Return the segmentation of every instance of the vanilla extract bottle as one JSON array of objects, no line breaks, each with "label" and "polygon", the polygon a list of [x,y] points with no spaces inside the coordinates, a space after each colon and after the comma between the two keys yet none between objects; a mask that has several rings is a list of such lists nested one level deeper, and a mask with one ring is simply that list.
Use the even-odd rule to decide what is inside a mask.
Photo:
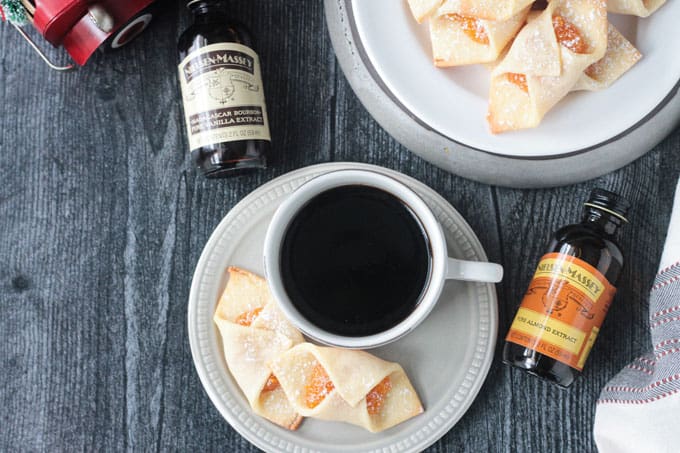
[{"label": "vanilla extract bottle", "polygon": [[546,255],[542,257],[507,335],[503,355],[504,363],[545,379],[564,388],[569,387],[582,370],[616,292],[616,285],[625,261],[616,240],[617,231],[625,222],[630,203],[619,195],[600,189],[595,189],[586,203],[582,223],[562,227],[553,235]]},{"label": "vanilla extract bottle", "polygon": [[271,141],[259,58],[254,49],[252,36],[246,27],[229,17],[227,3],[223,0],[191,0],[186,4],[194,16],[194,22],[181,36],[178,43],[179,61],[179,75],[189,144],[193,160],[208,178],[224,177],[265,168]]}]

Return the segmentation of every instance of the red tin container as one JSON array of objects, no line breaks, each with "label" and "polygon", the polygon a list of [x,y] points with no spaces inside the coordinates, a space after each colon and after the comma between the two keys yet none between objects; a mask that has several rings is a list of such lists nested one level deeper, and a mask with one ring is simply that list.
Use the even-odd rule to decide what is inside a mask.
[{"label": "red tin container", "polygon": [[106,51],[124,46],[145,29],[153,18],[155,0],[35,0],[35,11],[33,15],[33,23],[35,27],[45,39],[55,46],[63,46],[77,64],[84,65],[94,52],[99,49]]}]

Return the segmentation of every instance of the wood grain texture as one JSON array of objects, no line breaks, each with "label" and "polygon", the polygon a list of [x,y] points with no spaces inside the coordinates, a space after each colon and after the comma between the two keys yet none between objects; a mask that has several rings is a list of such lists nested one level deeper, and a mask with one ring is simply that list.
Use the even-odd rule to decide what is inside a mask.
[{"label": "wood grain texture", "polygon": [[504,263],[508,276],[499,288],[500,336],[504,334],[551,231],[580,217],[580,201],[596,186],[622,191],[635,203],[631,224],[623,231],[621,246],[630,258],[617,297],[585,373],[569,392],[562,392],[500,364],[501,339],[492,369],[478,399],[457,426],[429,450],[436,452],[473,451],[595,451],[591,433],[595,401],[603,384],[633,357],[648,347],[646,294],[657,268],[680,166],[680,130],[643,158],[619,171],[584,184],[552,190],[521,191],[489,187],[448,174],[408,152],[374,122],[359,103],[337,66],[326,30],[321,2],[308,0],[303,3],[263,0],[256,2],[233,2],[233,14],[251,27],[259,42],[274,141],[275,162],[266,173],[211,182],[196,173],[188,156],[175,75],[175,41],[190,19],[179,2],[163,2],[165,12],[141,38],[119,53],[95,56],[86,68],[70,74],[53,73],[37,59],[12,29],[0,23],[0,315],[0,451],[256,451],[221,418],[202,388],[194,369],[187,340],[186,305],[194,266],[209,235],[228,210],[257,186],[295,168],[327,161],[362,161],[396,169],[431,185],[461,212],[478,234],[491,259]]}]

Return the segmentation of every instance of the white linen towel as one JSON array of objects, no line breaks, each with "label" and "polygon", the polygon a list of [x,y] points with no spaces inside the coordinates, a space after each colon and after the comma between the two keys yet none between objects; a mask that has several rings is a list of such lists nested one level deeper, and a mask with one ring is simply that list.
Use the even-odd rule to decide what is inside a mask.
[{"label": "white linen towel", "polygon": [[673,211],[659,271],[650,293],[649,322],[653,351],[635,360],[627,366],[603,389],[597,404],[594,428],[595,440],[600,453],[647,452],[653,453],[680,452],[680,183],[676,191]]}]

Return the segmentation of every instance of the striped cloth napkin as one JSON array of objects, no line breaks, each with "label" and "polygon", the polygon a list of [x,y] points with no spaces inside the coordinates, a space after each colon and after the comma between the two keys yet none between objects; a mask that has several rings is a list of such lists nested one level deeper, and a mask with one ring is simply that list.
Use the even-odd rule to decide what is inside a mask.
[{"label": "striped cloth napkin", "polygon": [[680,184],[676,192],[673,212],[659,271],[650,293],[650,315],[649,322],[653,351],[636,359],[622,370],[602,391],[597,405],[594,429],[595,440],[600,453],[623,452],[651,452],[655,453],[680,452]]}]

